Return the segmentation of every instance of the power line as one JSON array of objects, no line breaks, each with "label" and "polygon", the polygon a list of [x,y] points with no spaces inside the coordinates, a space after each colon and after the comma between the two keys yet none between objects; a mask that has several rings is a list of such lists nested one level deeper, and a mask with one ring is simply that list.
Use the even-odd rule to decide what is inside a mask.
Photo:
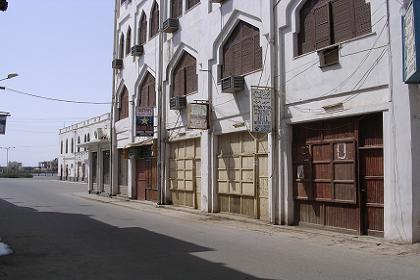
[{"label": "power line", "polygon": [[113,103],[111,102],[100,102],[84,101],[72,100],[62,99],[50,97],[43,96],[30,93],[10,88],[4,87],[5,90],[13,92],[18,94],[46,100],[58,102],[71,103],[80,104],[99,105],[109,105]]}]

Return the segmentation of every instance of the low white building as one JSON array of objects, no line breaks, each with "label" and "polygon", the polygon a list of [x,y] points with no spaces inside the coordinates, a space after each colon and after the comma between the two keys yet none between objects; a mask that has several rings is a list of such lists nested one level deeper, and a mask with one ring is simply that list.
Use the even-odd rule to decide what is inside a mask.
[{"label": "low white building", "polygon": [[[103,167],[99,165],[105,151],[109,154],[110,117],[110,113],[107,113],[72,125],[59,130],[59,138],[60,152],[58,158],[58,175],[60,180],[84,182],[89,183],[89,190],[99,192],[97,181],[99,181],[98,172],[102,172]],[[108,162],[105,167],[110,165],[108,155]],[[102,153],[98,157],[98,151]],[[106,180],[100,182],[107,182]],[[107,178],[105,173],[105,178]]]}]

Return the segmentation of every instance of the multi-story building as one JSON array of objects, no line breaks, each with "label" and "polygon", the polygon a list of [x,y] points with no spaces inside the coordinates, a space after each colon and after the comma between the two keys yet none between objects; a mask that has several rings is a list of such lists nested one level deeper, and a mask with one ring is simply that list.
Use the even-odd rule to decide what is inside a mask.
[{"label": "multi-story building", "polygon": [[103,188],[110,185],[110,173],[109,169],[110,163],[110,150],[109,146],[110,124],[110,114],[108,113],[77,123],[59,130],[60,153],[58,159],[58,175],[60,180],[76,181],[88,183],[89,191],[97,193],[107,191]]},{"label": "multi-story building", "polygon": [[[381,235],[388,239],[412,242],[420,240],[420,177],[414,172],[420,156],[420,150],[416,148],[419,109],[418,88],[404,84],[401,10],[409,7],[407,1],[327,0],[160,0],[130,1],[116,0],[114,51],[114,94],[112,156],[113,179],[111,194],[121,193],[133,199],[148,200],[194,208],[207,212],[223,212],[251,217],[272,223],[292,225],[305,224],[363,234]],[[256,133],[253,125],[255,98],[258,89],[272,94],[271,113],[265,120],[271,128],[267,133]]]}]

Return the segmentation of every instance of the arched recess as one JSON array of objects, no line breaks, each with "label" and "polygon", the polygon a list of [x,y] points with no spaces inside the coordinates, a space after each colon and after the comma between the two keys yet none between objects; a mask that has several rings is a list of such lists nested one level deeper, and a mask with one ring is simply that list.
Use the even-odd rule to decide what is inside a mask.
[{"label": "arched recess", "polygon": [[171,87],[171,96],[184,96],[198,91],[198,87],[197,62],[194,56],[185,51],[184,51],[177,62],[172,72]]},{"label": "arched recess", "polygon": [[298,14],[296,14],[299,18],[300,27],[298,35],[298,53],[299,55],[313,51],[359,36],[372,32],[371,17],[371,5],[364,0],[308,0],[303,5]]},{"label": "arched recess", "polygon": [[156,84],[155,77],[148,71],[147,71],[138,88],[138,103],[137,103],[139,107],[155,107],[156,105]]},{"label": "arched recess", "polygon": [[123,59],[124,57],[124,46],[125,40],[124,33],[121,33],[119,44],[118,55],[119,53],[118,57],[119,59]]},{"label": "arched recess", "polygon": [[128,27],[127,34],[125,49],[125,55],[128,56],[131,52],[131,27]]},{"label": "arched recess", "polygon": [[117,92],[116,98],[117,100],[116,112],[115,117],[117,122],[118,121],[127,118],[128,118],[129,104],[129,94],[128,90],[124,84],[121,84]]},{"label": "arched recess", "polygon": [[159,6],[157,2],[155,0],[152,6],[150,17],[150,38],[152,38],[156,35],[158,34],[159,28]]},{"label": "arched recess", "polygon": [[139,28],[139,43],[140,45],[144,45],[147,41],[147,18],[145,12],[143,11],[140,19]]},{"label": "arched recess", "polygon": [[248,23],[241,20],[236,25],[232,32],[223,46],[222,53],[223,51],[223,58],[222,77],[225,77],[235,75],[243,75],[262,68],[262,48],[260,45],[260,32],[258,28]]}]

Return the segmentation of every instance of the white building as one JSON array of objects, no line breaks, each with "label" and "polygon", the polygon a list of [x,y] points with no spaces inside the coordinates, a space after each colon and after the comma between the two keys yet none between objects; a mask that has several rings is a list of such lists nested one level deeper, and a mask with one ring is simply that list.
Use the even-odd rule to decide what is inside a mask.
[{"label": "white building", "polygon": [[[418,136],[419,92],[417,86],[407,86],[402,79],[401,11],[403,7],[396,1],[340,0],[233,0],[218,1],[194,0],[128,1],[116,0],[114,54],[114,111],[113,172],[112,193],[126,195],[131,198],[149,200],[195,208],[207,212],[223,212],[248,216],[272,223],[292,225],[305,224],[348,231],[358,234],[384,235],[386,239],[411,242],[420,240],[420,177],[413,172],[420,157],[420,150],[415,147]],[[274,88],[273,131],[267,135],[249,131],[251,89],[255,86]],[[209,130],[188,129],[189,114],[185,104],[203,103],[210,108]],[[140,121],[149,114],[147,108],[153,108],[154,136],[142,136],[147,128],[140,125],[136,135],[136,113],[141,108]]]},{"label": "white building", "polygon": [[[72,125],[59,130],[60,153],[58,159],[58,174],[60,180],[76,181],[89,183],[89,191],[100,192],[104,191],[104,189],[99,188],[99,184],[102,188],[104,184],[109,186],[110,174],[109,170],[110,160],[109,142],[110,128],[110,114],[108,113]],[[105,171],[108,166],[108,173]]]}]

